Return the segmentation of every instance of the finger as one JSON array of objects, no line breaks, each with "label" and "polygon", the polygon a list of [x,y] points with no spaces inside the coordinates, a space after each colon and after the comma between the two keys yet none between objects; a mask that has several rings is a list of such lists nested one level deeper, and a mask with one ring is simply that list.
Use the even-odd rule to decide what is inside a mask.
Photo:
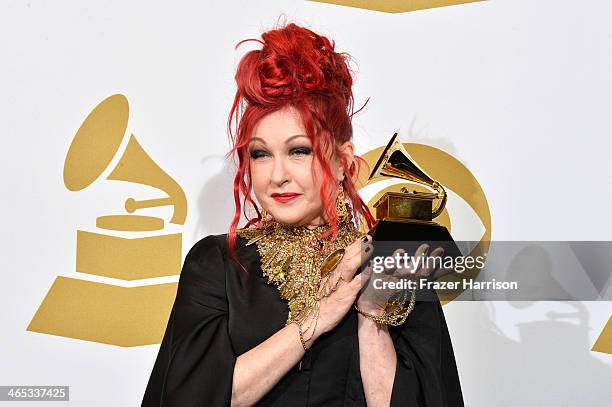
[{"label": "finger", "polygon": [[437,280],[443,276],[447,274],[449,274],[447,269],[443,268],[439,268],[432,272],[431,277],[432,280]]},{"label": "finger", "polygon": [[362,237],[358,238],[349,245],[346,249],[347,252],[352,254],[361,253],[362,253],[367,245],[371,246],[372,239],[371,236],[366,234]]},{"label": "finger", "polygon": [[422,275],[423,273],[422,269],[423,269],[426,258],[427,253],[429,250],[429,245],[423,242],[417,249],[411,259],[410,266],[410,272],[414,275]]},{"label": "finger", "polygon": [[330,294],[334,292],[339,288],[341,284],[345,283],[345,281],[341,274],[336,277],[335,275],[333,278],[333,284],[330,286],[329,293]]},{"label": "finger", "polygon": [[401,276],[410,274],[410,259],[406,255],[406,251],[402,248],[394,250],[393,257],[398,260],[395,263],[397,267],[388,268],[390,269],[384,273],[391,275]]},{"label": "finger", "polygon": [[363,285],[367,284],[373,273],[373,271],[372,262],[370,261],[366,267],[359,275],[362,276],[361,278]]},{"label": "finger", "polygon": [[433,274],[433,279],[436,280],[448,274],[456,273],[454,272],[456,271],[452,268],[448,267],[444,267],[437,269]]},{"label": "finger", "polygon": [[425,256],[428,252],[430,247],[427,243],[422,243],[418,248],[415,254],[415,256],[421,256],[421,255]]},{"label": "finger", "polygon": [[339,271],[340,273],[346,281],[350,281],[355,275],[355,274],[362,264],[363,263],[362,258],[360,254],[354,255],[356,254],[352,254],[346,255],[346,253],[341,262],[338,266],[340,269]]},{"label": "finger", "polygon": [[[350,281],[349,285],[355,294],[356,295],[361,289],[363,284],[364,278],[363,273],[361,273],[357,275]],[[364,280],[367,281],[367,280],[368,279]]]},{"label": "finger", "polygon": [[345,248],[345,253],[344,258],[349,259],[355,257],[369,258],[373,252],[372,248],[371,239],[368,234],[365,237],[357,239]]},{"label": "finger", "polygon": [[360,274],[364,274],[368,275],[372,273],[373,271],[373,260],[371,259],[366,259],[359,265],[358,269],[361,270]]},{"label": "finger", "polygon": [[439,247],[430,253],[432,254],[426,258],[426,261],[421,270],[420,273],[421,276],[428,277],[433,274],[436,269],[438,269],[441,264],[441,257],[445,250],[441,247]]},{"label": "finger", "polygon": [[420,267],[423,260],[421,254],[423,253],[425,245],[420,245],[412,256],[407,256],[407,261],[403,265],[402,269],[400,273],[405,276],[415,276]]},{"label": "finger", "polygon": [[367,243],[362,246],[363,248],[363,250],[361,254],[363,260],[362,263],[364,262],[372,256],[374,252],[374,247],[372,243]]},{"label": "finger", "polygon": [[444,252],[444,248],[440,246],[431,252],[430,257],[432,257],[441,256]]},{"label": "finger", "polygon": [[359,284],[358,292],[359,290],[359,296],[363,295],[364,293],[368,288],[371,283],[371,280],[373,273],[371,268],[363,272],[357,276],[355,276],[360,278],[356,284]]},{"label": "finger", "polygon": [[371,236],[366,234],[361,240],[361,254],[364,258],[368,258],[372,255],[373,251],[373,243],[372,238]]},{"label": "finger", "polygon": [[339,266],[341,269],[341,274],[347,281],[353,278],[358,268],[373,255],[373,247],[371,243],[371,236],[367,235],[361,239],[359,239],[354,242],[345,249],[345,254]]},{"label": "finger", "polygon": [[362,239],[359,238],[355,240],[352,243],[345,247],[345,253],[343,257],[343,259],[352,257],[361,252],[362,248],[361,249],[362,243],[363,245]]},{"label": "finger", "polygon": [[359,297],[363,296],[361,295],[367,295],[369,299],[370,298],[376,295],[376,293],[369,292],[367,291],[371,289],[372,279],[372,274],[364,274],[362,273],[355,277],[355,278],[359,277],[359,280],[355,281],[355,284],[359,284],[358,285],[357,289],[359,293]]}]

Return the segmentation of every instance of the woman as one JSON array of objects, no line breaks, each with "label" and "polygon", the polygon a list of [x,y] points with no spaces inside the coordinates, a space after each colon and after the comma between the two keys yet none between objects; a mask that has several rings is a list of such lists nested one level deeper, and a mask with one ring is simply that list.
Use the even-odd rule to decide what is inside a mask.
[{"label": "woman", "polygon": [[[354,187],[361,160],[353,154],[351,118],[353,114],[352,78],[347,65],[348,55],[337,53],[328,39],[304,28],[291,24],[262,34],[262,49],[245,54],[236,72],[237,91],[228,123],[233,148],[230,153],[238,157],[238,168],[234,183],[235,215],[228,234],[207,236],[194,245],[186,257],[168,324],[141,406],[366,406],[463,406],[463,402],[448,332],[439,302],[404,300],[391,312],[384,309],[389,292],[374,293],[369,285],[371,266],[358,270],[373,252],[371,238],[357,231],[358,220],[371,228],[374,220]],[[237,229],[240,214],[250,205],[257,215],[242,229]],[[430,274],[434,270],[420,269],[419,274]]]}]

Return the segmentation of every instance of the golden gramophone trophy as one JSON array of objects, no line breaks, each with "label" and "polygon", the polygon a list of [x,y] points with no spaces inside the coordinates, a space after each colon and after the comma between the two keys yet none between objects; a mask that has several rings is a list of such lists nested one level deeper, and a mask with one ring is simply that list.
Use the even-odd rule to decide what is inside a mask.
[{"label": "golden gramophone trophy", "polygon": [[[443,211],[448,197],[443,186],[432,178],[418,166],[399,140],[397,131],[388,143],[369,176],[368,181],[381,177],[391,177],[403,179],[424,186],[433,192],[420,192],[403,187],[400,192],[385,192],[381,198],[374,204],[377,222],[369,232],[373,236],[374,242],[397,242],[409,255],[413,255],[417,248],[423,243],[427,243],[432,251],[439,246],[444,248],[444,256],[458,257],[462,255],[446,227],[433,220]],[[382,255],[375,245],[375,255]]]}]

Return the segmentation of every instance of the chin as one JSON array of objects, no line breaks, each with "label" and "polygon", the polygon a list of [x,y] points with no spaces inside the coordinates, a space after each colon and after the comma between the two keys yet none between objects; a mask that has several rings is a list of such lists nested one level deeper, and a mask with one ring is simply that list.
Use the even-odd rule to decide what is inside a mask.
[{"label": "chin", "polygon": [[291,204],[284,204],[274,201],[268,201],[268,205],[265,205],[271,210],[268,210],[274,220],[280,223],[288,225],[297,225],[308,224],[310,219],[317,218],[317,214],[321,212],[323,208],[306,204],[306,202],[295,202]]},{"label": "chin", "polygon": [[303,218],[295,215],[296,214],[277,213],[275,216],[273,213],[273,218],[278,222],[288,225],[296,225],[302,222]]},{"label": "chin", "polygon": [[305,221],[308,217],[308,213],[302,208],[297,207],[291,207],[289,204],[288,206],[279,208],[277,205],[271,213],[271,214],[274,219],[278,222],[288,225],[297,225]]}]

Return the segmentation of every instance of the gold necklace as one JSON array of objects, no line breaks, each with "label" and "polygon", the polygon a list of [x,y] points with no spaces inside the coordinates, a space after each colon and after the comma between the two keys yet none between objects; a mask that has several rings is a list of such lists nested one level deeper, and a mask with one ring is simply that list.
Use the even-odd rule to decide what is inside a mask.
[{"label": "gold necklace", "polygon": [[[238,229],[237,234],[248,239],[247,246],[256,243],[261,259],[262,272],[267,279],[267,283],[276,285],[282,298],[288,301],[289,313],[286,325],[296,322],[301,322],[315,306],[319,289],[322,279],[322,274],[326,274],[329,262],[333,263],[337,256],[338,251],[346,247],[362,235],[356,228],[350,215],[339,221],[337,239],[331,242],[331,236],[322,239],[318,237],[330,228],[329,224],[322,225],[312,229],[305,226],[288,226],[275,221],[271,221],[260,228]],[[327,242],[330,242],[325,249],[321,250]]]}]

